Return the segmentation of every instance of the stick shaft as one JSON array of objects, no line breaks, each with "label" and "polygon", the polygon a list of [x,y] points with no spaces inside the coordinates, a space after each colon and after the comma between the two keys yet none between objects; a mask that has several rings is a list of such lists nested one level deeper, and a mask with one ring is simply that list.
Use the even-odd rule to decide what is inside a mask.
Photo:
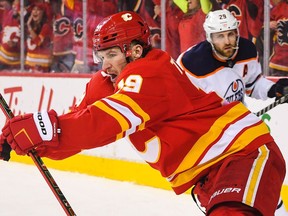
[{"label": "stick shaft", "polygon": [[[68,216],[76,216],[76,215],[73,210],[69,203],[66,199],[64,195],[61,191],[51,174],[42,160],[40,156],[38,156],[36,152],[33,150],[28,153],[28,154],[32,159],[35,164],[47,183],[50,188],[60,204]],[[14,117],[14,115],[3,97],[1,93],[0,94],[0,106],[6,117],[10,119]]]},{"label": "stick shaft", "polygon": [[288,95],[285,95],[283,96],[277,100],[265,107],[256,113],[255,114],[255,115],[260,116],[272,109],[278,105],[283,103],[287,101],[288,99]]}]

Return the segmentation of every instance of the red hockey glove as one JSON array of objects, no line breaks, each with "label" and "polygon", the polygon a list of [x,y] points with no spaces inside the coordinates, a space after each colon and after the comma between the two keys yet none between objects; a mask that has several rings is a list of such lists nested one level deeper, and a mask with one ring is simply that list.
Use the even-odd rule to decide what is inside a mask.
[{"label": "red hockey glove", "polygon": [[[287,78],[283,78],[281,79],[280,79],[273,85],[272,86],[268,92],[268,97],[272,98],[275,97],[276,97],[276,100],[282,97],[283,96],[288,94],[288,80]],[[287,100],[286,102],[288,102]]]},{"label": "red hockey glove", "polygon": [[0,159],[5,161],[9,161],[10,157],[11,148],[9,144],[7,142],[3,135],[1,133],[0,138]]},{"label": "red hockey glove", "polygon": [[5,125],[2,130],[4,136],[11,147],[19,155],[23,155],[27,154],[30,150],[35,149],[37,150],[37,147],[51,146],[55,147],[59,144],[57,131],[58,127],[58,121],[57,114],[54,110],[48,111],[50,112],[45,111],[34,113],[17,116],[8,121]]}]

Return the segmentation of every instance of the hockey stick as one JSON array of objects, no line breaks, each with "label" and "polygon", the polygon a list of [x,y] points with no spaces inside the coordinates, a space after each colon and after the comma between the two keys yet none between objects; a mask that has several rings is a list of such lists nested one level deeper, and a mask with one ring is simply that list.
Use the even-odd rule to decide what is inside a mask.
[{"label": "hockey stick", "polygon": [[[57,199],[60,204],[65,212],[66,212],[67,216],[76,216],[76,215],[73,210],[69,203],[66,199],[64,195],[61,191],[51,174],[42,160],[37,154],[34,150],[33,150],[28,153],[28,154],[32,159],[35,164],[47,183]],[[6,102],[1,93],[0,94],[0,102],[1,108],[6,117],[10,119],[14,117],[13,113],[12,112]]]},{"label": "hockey stick", "polygon": [[285,95],[283,96],[269,105],[262,109],[256,113],[253,113],[257,116],[261,116],[262,115],[273,108],[280,104],[281,104],[285,103],[288,99],[288,95]]}]

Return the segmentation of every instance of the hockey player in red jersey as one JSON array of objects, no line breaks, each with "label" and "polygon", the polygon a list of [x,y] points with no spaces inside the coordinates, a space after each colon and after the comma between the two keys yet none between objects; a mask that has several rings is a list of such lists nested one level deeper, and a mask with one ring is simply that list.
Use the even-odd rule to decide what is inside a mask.
[{"label": "hockey player in red jersey", "polygon": [[206,207],[207,215],[263,215],[272,216],[275,211],[286,169],[284,160],[265,123],[253,114],[240,102],[227,103],[214,93],[207,94],[191,83],[186,75],[166,52],[151,48],[149,41],[150,32],[148,26],[137,13],[124,11],[103,19],[95,29],[93,38],[95,59],[102,60],[103,69],[94,80],[97,84],[88,85],[85,98],[86,102],[82,103],[81,107],[69,113],[58,116],[55,111],[51,110],[17,116],[6,123],[2,130],[4,138],[18,155],[24,155],[32,149],[36,150],[40,156],[56,159],[62,159],[73,155],[84,149],[89,149],[103,146],[122,138],[129,138],[135,149],[151,167],[158,170],[170,183],[176,194],[183,193],[195,185],[205,181],[205,187],[199,189],[202,193],[202,205]]},{"label": "hockey player in red jersey", "polygon": [[[204,28],[206,32],[207,40],[192,48],[186,52],[182,53],[177,60],[179,64],[187,74],[190,80],[206,92],[215,91],[218,95],[227,100],[227,102],[240,101],[244,102],[244,95],[258,99],[266,100],[269,97],[280,97],[288,93],[283,90],[288,88],[288,79],[282,78],[276,84],[262,76],[261,66],[258,61],[256,49],[255,45],[247,39],[239,37],[237,21],[235,17],[227,10],[218,10],[209,13],[204,23]],[[275,90],[277,87],[277,95]],[[280,210],[277,209],[276,213]],[[194,59],[196,61],[190,61]]]}]

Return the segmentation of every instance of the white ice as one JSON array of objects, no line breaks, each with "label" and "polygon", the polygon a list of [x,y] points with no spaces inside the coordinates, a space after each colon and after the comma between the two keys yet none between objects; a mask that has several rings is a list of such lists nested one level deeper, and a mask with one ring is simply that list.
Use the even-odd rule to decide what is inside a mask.
[{"label": "white ice", "polygon": [[[79,216],[175,216],[203,216],[189,194],[179,195],[175,195],[174,192],[150,187],[136,185],[132,183],[115,181],[108,179],[90,176],[76,173],[60,171],[48,168],[54,179],[75,212]],[[66,214],[52,192],[42,176],[36,166],[17,163],[0,161],[0,216],[14,216],[18,215],[29,216],[65,216]]]}]

